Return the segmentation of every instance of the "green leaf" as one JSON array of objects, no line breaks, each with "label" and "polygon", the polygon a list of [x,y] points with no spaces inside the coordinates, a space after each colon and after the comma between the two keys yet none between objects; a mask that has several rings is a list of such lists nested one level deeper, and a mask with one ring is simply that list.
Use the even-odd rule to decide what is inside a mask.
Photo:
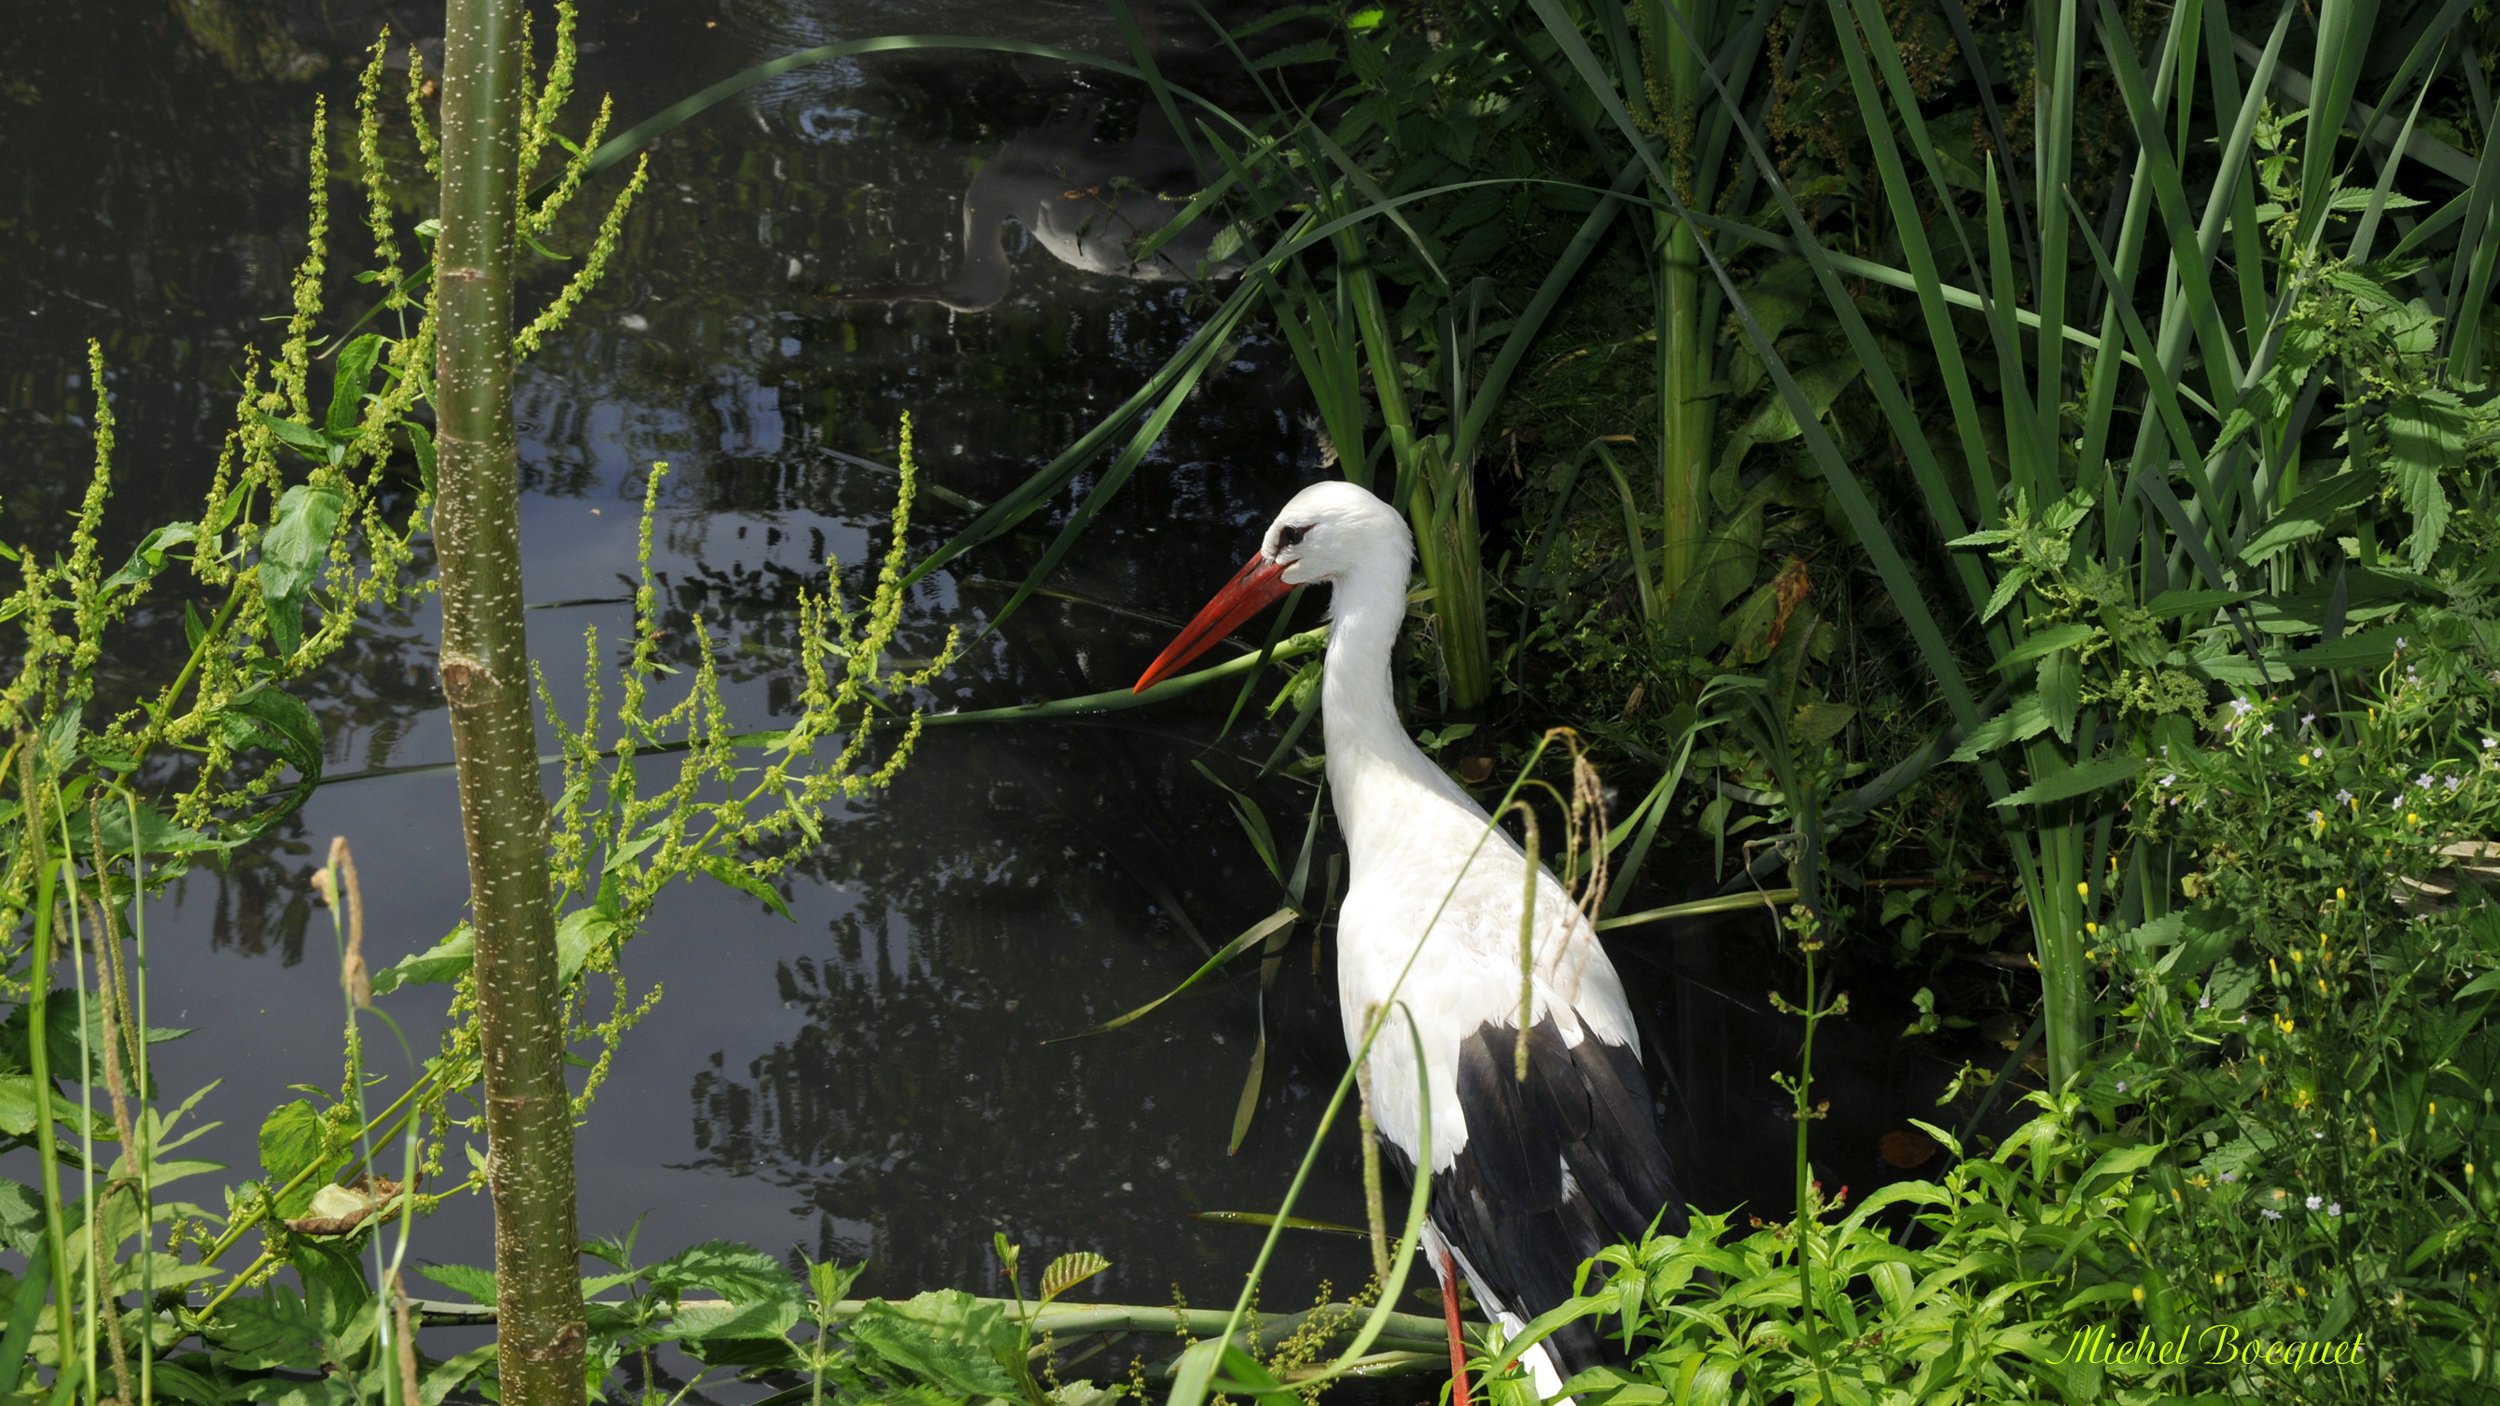
[{"label": "green leaf", "polygon": [[33,1256],[36,1244],[45,1236],[45,1216],[41,1197],[33,1188],[12,1180],[0,1179],[0,1246],[22,1256]]},{"label": "green leaf", "polygon": [[326,426],[329,437],[334,440],[346,438],[353,432],[360,417],[362,403],[373,369],[382,349],[382,338],[376,333],[366,333],[353,340],[338,353],[331,400],[327,409]]},{"label": "green leaf", "polygon": [[2208,613],[2255,597],[2260,593],[2254,590],[2215,590],[2198,589],[2166,591],[2157,596],[2144,607],[2155,620],[2168,619]]},{"label": "green leaf", "polygon": [[403,422],[403,428],[418,466],[421,488],[429,497],[434,494],[436,486],[436,452],[434,438],[425,426],[412,422]]},{"label": "green leaf", "polygon": [[473,1303],[490,1306],[496,1303],[495,1276],[491,1270],[459,1264],[420,1265],[418,1273]]},{"label": "green leaf", "polygon": [[271,524],[261,538],[258,581],[270,623],[273,643],[281,654],[291,655],[301,636],[302,603],[324,562],[344,505],[344,496],[334,487],[299,483],[287,489],[281,497]]},{"label": "green leaf", "polygon": [[1003,1364],[1022,1357],[1021,1336],[998,1303],[981,1303],[959,1289],[924,1292],[899,1305],[882,1299],[869,1300],[848,1327],[851,1341],[915,1380],[962,1396],[1022,1397],[1019,1377]]},{"label": "green leaf", "polygon": [[1988,752],[2013,742],[2026,741],[2048,729],[2049,714],[2037,694],[2026,693],[1973,729],[1963,744],[1951,756],[1952,761],[1971,762]]},{"label": "green leaf", "polygon": [[35,1133],[38,1118],[37,1083],[32,1075],[20,1073],[0,1076],[0,1134],[24,1137]]},{"label": "green leaf", "polygon": [[[311,1168],[323,1149],[323,1126],[311,1103],[299,1099],[274,1109],[265,1120],[258,1134],[259,1158],[273,1190]],[[307,1183],[279,1200],[278,1209],[281,1216],[298,1215],[309,1202],[314,1188]]]},{"label": "green leaf", "polygon": [[167,551],[174,547],[196,542],[200,534],[197,525],[190,522],[173,522],[156,527],[143,539],[126,564],[103,582],[101,587],[107,592],[136,585],[152,578],[164,568]]},{"label": "green leaf", "polygon": [[656,1286],[677,1292],[693,1288],[709,1288],[733,1304],[773,1301],[786,1297],[794,1300],[799,1290],[778,1259],[754,1248],[725,1240],[700,1243],[645,1269],[642,1273]]},{"label": "green leaf", "polygon": [[2017,791],[1995,802],[1997,808],[2043,804],[2086,794],[2120,782],[2142,769],[2145,761],[2142,757],[2118,755],[2101,757],[2080,764]]},{"label": "green leaf", "polygon": [[311,1308],[284,1283],[272,1283],[259,1293],[236,1297],[221,1309],[220,1325],[208,1333],[217,1360],[238,1371],[290,1370],[315,1372],[323,1363],[323,1334]]},{"label": "green leaf", "polygon": [[408,956],[373,976],[373,993],[380,996],[407,984],[446,984],[455,982],[470,969],[473,960],[474,932],[465,921],[429,951]]},{"label": "green leaf", "polygon": [[2287,547],[2321,534],[2336,515],[2368,499],[2378,490],[2376,476],[2364,470],[2351,469],[2317,482],[2268,519],[2266,524],[2241,550],[2241,560],[2254,566]]},{"label": "green leaf", "polygon": [[1996,585],[1981,617],[1983,621],[1992,619],[2009,605],[2034,575],[2030,567],[2017,565],[2009,568]]},{"label": "green leaf", "polygon": [[259,747],[275,753],[299,774],[281,805],[257,812],[234,842],[257,836],[301,807],[321,781],[325,762],[323,733],[318,719],[302,701],[274,687],[261,684],[234,697],[215,716],[227,746],[238,749]]},{"label": "green leaf", "polygon": [[2068,622],[2047,626],[2027,633],[2014,648],[1998,661],[1997,669],[2010,675],[2021,665],[2049,654],[2081,645],[2099,633],[2093,625],[2074,622]]},{"label": "green leaf", "polygon": [[772,912],[785,919],[792,919],[793,915],[780,892],[771,884],[753,873],[732,857],[723,855],[707,855],[699,862],[703,870],[722,883],[758,899]]},{"label": "green leaf", "polygon": [[1087,1280],[1106,1271],[1111,1263],[1098,1253],[1087,1251],[1065,1253],[1053,1260],[1043,1273],[1040,1283],[1041,1298],[1045,1304]]},{"label": "green leaf", "polygon": [[592,956],[612,939],[617,929],[615,918],[594,907],[571,910],[559,918],[556,936],[558,950],[560,983],[570,986]]},{"label": "green leaf", "polygon": [[326,460],[330,446],[326,438],[309,426],[292,420],[281,419],[262,411],[253,411],[253,418],[277,436],[280,440],[314,458]]},{"label": "green leaf", "polygon": [[2079,653],[2071,649],[2059,649],[2040,658],[2036,676],[2037,696],[2050,728],[2063,743],[2073,743],[2080,702],[2081,672]]}]

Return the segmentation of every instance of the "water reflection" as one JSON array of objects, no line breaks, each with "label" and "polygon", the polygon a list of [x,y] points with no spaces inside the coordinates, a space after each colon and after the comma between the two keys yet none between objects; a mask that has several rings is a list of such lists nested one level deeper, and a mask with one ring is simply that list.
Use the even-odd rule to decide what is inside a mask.
[{"label": "water reflection", "polygon": [[1104,142],[1097,134],[1098,105],[1090,103],[1016,135],[983,163],[963,196],[962,264],[944,280],[924,285],[837,291],[829,295],[836,303],[932,302],[963,313],[985,311],[1007,296],[1014,276],[1005,239],[1006,222],[1015,221],[1039,248],[1071,269],[1138,282],[1202,284],[1236,277],[1245,265],[1240,255],[1214,256],[1222,217],[1208,212],[1142,255],[1142,243],[1171,224],[1207,179],[1159,106],[1138,104],[1136,130],[1125,143]]}]

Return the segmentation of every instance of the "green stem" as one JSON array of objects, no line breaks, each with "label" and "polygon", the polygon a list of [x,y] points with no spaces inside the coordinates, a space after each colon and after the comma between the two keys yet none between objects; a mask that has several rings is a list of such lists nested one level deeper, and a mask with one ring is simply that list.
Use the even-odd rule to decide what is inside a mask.
[{"label": "green stem", "polygon": [[[56,1349],[61,1377],[67,1380],[72,1370],[71,1344],[73,1340],[66,1229],[64,1224],[47,1034],[56,880],[51,861],[39,852],[36,860],[37,888],[28,1007],[28,1040],[46,1224],[54,1285]],[[27,752],[20,755],[21,794],[25,801],[27,842],[40,850],[43,843],[32,754]]]}]

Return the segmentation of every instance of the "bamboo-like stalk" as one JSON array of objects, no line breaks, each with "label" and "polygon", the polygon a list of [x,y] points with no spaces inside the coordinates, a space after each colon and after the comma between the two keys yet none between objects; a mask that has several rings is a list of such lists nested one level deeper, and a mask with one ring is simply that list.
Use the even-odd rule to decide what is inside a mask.
[{"label": "bamboo-like stalk", "polygon": [[442,225],[436,285],[440,320],[437,395],[440,492],[435,512],[444,620],[440,667],[452,723],[476,936],[475,966],[490,1148],[488,1179],[495,1210],[499,1373],[503,1400],[533,1406],[582,1402],[585,1325],[579,1286],[570,1096],[564,1079],[563,1011],[546,864],[549,818],[536,758],[522,593],[512,392],[512,318],[523,35],[519,0],[447,0],[442,108]]}]

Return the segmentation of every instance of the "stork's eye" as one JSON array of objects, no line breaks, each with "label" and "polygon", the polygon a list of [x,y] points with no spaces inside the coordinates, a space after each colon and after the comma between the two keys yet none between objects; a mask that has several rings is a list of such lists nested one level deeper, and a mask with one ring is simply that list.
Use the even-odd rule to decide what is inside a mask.
[{"label": "stork's eye", "polygon": [[1277,535],[1277,543],[1280,548],[1290,548],[1298,545],[1310,528],[1306,524],[1302,526],[1288,526],[1280,528]]}]

